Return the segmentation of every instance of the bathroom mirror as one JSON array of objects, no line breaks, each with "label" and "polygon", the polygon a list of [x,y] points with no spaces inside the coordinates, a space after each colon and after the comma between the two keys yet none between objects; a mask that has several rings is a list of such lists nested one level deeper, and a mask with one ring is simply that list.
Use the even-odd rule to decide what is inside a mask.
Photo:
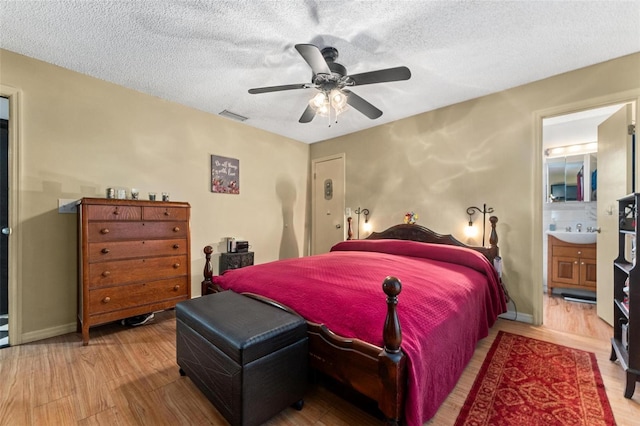
[{"label": "bathroom mirror", "polygon": [[547,191],[546,198],[547,202],[595,201],[597,198],[597,157],[596,153],[588,153],[590,154],[551,158],[547,158],[546,162],[547,180]]}]

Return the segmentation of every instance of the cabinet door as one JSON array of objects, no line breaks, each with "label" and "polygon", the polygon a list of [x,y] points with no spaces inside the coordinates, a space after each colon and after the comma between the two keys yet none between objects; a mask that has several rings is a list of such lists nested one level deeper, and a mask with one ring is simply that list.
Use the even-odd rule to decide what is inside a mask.
[{"label": "cabinet door", "polygon": [[596,288],[597,276],[597,263],[595,259],[590,259],[580,258],[580,274],[581,284],[591,287]]},{"label": "cabinet door", "polygon": [[553,256],[552,259],[552,279],[556,282],[576,285],[579,284],[580,271],[578,259],[573,257]]}]

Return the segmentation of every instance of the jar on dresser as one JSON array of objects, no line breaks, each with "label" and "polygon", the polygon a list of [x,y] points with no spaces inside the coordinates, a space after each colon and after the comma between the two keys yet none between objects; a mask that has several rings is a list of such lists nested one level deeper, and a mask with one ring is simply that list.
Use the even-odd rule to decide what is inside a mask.
[{"label": "jar on dresser", "polygon": [[78,215],[78,267],[79,271],[78,300],[78,332],[82,333],[83,344],[88,345],[90,327],[138,315],[171,308],[177,303],[190,298],[190,205],[184,202],[173,202],[88,198],[84,198],[79,202]]}]

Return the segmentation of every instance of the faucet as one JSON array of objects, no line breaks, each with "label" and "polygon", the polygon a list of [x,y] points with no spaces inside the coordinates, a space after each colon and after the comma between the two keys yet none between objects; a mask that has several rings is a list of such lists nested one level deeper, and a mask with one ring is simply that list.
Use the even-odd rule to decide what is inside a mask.
[{"label": "faucet", "polygon": [[582,224],[581,223],[577,223],[576,226],[577,232],[581,232],[582,228]]},{"label": "faucet", "polygon": [[567,226],[566,228],[565,226],[565,231],[567,232],[571,232],[571,226]]}]

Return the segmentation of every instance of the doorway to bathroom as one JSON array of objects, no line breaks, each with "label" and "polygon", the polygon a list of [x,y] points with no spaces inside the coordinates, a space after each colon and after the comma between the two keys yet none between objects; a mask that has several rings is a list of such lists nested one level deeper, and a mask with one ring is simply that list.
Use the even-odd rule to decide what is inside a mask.
[{"label": "doorway to bathroom", "polygon": [[[611,263],[597,258],[597,243],[601,226],[598,202],[604,198],[608,204],[612,195],[604,187],[598,178],[599,163],[608,162],[610,157],[598,156],[599,127],[615,114],[626,108],[624,103],[612,105],[547,117],[542,119],[543,209],[543,254],[543,322],[547,327],[560,328],[566,327],[581,334],[599,337],[610,333],[610,324],[599,305],[607,305],[607,300],[598,300],[597,264],[602,265],[601,270]],[[599,182],[602,186],[599,201]],[[618,154],[625,157],[626,151]]]}]

